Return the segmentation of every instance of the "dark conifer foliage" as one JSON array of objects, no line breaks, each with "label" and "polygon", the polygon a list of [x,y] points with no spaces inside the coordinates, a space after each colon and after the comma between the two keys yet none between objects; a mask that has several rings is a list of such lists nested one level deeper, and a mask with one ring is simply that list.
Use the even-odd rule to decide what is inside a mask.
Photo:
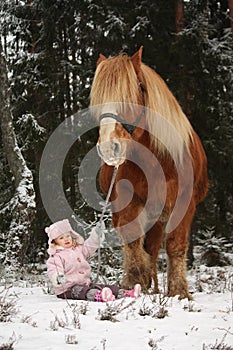
[{"label": "dark conifer foliage", "polygon": [[212,2],[210,6],[208,1],[205,6],[191,6],[187,9],[186,20],[186,26],[174,48],[175,52],[179,52],[178,56],[181,68],[181,85],[176,78],[176,84],[178,88],[178,96],[183,93],[179,87],[184,87],[185,92],[189,97],[189,116],[191,121],[204,143],[207,154],[210,182],[209,194],[207,200],[201,205],[202,209],[197,220],[201,220],[202,225],[212,225],[214,219],[215,234],[220,235],[224,234],[230,239],[232,235],[232,220],[233,216],[232,197],[233,190],[232,185],[232,178],[233,158],[229,151],[233,133],[232,121],[233,115],[232,97],[233,93],[233,65],[232,58],[233,44],[229,18],[226,8],[226,2]]},{"label": "dark conifer foliage", "polygon": [[[233,45],[230,16],[229,1],[225,0],[200,1],[162,0],[151,1],[145,0],[104,1],[94,0],[2,0],[0,6],[0,34],[8,65],[11,99],[11,106],[17,138],[28,166],[33,173],[37,208],[36,217],[32,225],[32,241],[36,252],[30,252],[30,258],[35,259],[37,250],[45,244],[46,238],[43,229],[50,221],[41,202],[38,182],[40,158],[47,140],[59,124],[73,114],[89,105],[89,93],[99,52],[106,56],[117,54],[122,50],[131,55],[143,44],[143,60],[161,75],[177,98],[203,142],[207,153],[209,167],[210,187],[207,200],[199,207],[193,227],[193,237],[201,234],[205,228],[212,227],[216,236],[232,239],[233,203],[233,187],[232,178],[233,160],[231,151],[233,134],[232,125],[233,71],[232,67]],[[87,221],[93,219],[93,210],[86,205],[82,206],[83,199],[79,192],[77,177],[80,163],[89,149],[93,147],[97,139],[97,130],[93,130],[75,143],[67,156],[63,171],[63,186],[68,200],[72,208],[79,208],[81,216]],[[0,178],[1,210],[13,195],[14,190],[11,183],[11,173],[1,144],[0,149]],[[4,232],[6,225],[0,224]]]}]

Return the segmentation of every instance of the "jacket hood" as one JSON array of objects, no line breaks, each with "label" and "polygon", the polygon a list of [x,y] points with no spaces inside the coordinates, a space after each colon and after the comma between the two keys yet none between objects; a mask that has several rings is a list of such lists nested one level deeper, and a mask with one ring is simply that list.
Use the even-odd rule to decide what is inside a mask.
[{"label": "jacket hood", "polygon": [[70,224],[68,219],[64,219],[64,220],[59,221],[52,224],[48,227],[45,228],[45,232],[47,233],[48,237],[48,247],[49,245],[48,251],[49,255],[51,255],[55,254],[56,251],[55,246],[52,242],[53,240],[57,238],[61,235],[65,233],[70,232],[72,237],[80,244],[84,244],[84,240],[82,236],[73,230]]}]

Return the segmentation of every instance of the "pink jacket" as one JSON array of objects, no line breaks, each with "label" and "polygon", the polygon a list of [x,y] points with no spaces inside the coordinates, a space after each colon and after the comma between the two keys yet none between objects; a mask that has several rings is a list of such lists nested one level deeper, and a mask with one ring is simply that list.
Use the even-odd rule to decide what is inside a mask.
[{"label": "pink jacket", "polygon": [[[90,279],[91,269],[89,264],[86,259],[92,256],[98,247],[97,241],[90,236],[83,244],[79,244],[76,248],[58,248],[54,255],[50,256],[46,263],[47,267],[47,271],[48,275],[54,285],[55,293],[57,295],[61,294],[75,285],[81,285],[86,286],[90,284]],[[64,274],[66,281],[63,285],[58,285],[54,284],[55,279],[59,273]]]}]

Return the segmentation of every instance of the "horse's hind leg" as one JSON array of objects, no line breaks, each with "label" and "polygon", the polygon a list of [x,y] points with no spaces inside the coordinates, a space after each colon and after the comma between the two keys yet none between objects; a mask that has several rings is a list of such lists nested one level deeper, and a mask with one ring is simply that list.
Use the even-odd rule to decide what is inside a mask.
[{"label": "horse's hind leg", "polygon": [[143,247],[144,243],[144,237],[140,237],[132,242],[124,245],[123,247],[124,263],[124,269],[125,275],[122,283],[122,287],[127,288],[132,288],[136,283],[140,283],[144,292],[147,292],[150,287],[151,283],[151,259],[150,255],[146,253]]},{"label": "horse's hind leg", "polygon": [[187,297],[190,301],[193,299],[188,290],[188,285],[186,277],[186,257],[188,246],[188,241],[189,231],[191,223],[194,213],[195,209],[190,206],[184,218],[177,228],[173,231],[168,234],[166,240],[166,249],[168,257],[168,295],[171,296],[179,295],[179,298],[182,299]]},{"label": "horse's hind leg", "polygon": [[150,254],[152,265],[151,263],[152,271],[152,278],[154,282],[153,293],[159,293],[158,283],[157,270],[157,262],[159,250],[160,249],[163,237],[163,227],[161,223],[157,222],[146,234],[145,243],[144,242],[145,250]]}]

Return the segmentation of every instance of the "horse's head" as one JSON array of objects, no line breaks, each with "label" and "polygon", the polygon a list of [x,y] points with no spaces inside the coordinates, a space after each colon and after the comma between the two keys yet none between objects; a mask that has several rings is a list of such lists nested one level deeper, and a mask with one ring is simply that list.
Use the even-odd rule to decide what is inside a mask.
[{"label": "horse's head", "polygon": [[111,165],[121,165],[125,160],[128,149],[127,145],[127,141],[133,139],[137,141],[143,133],[143,127],[145,124],[145,106],[144,87],[140,78],[140,71],[142,50],[142,46],[132,57],[125,55],[120,55],[115,57],[111,57],[107,59],[101,54],[97,63],[97,67],[91,90],[91,104],[95,114],[99,121],[99,137],[97,147],[99,154],[106,164]]}]

